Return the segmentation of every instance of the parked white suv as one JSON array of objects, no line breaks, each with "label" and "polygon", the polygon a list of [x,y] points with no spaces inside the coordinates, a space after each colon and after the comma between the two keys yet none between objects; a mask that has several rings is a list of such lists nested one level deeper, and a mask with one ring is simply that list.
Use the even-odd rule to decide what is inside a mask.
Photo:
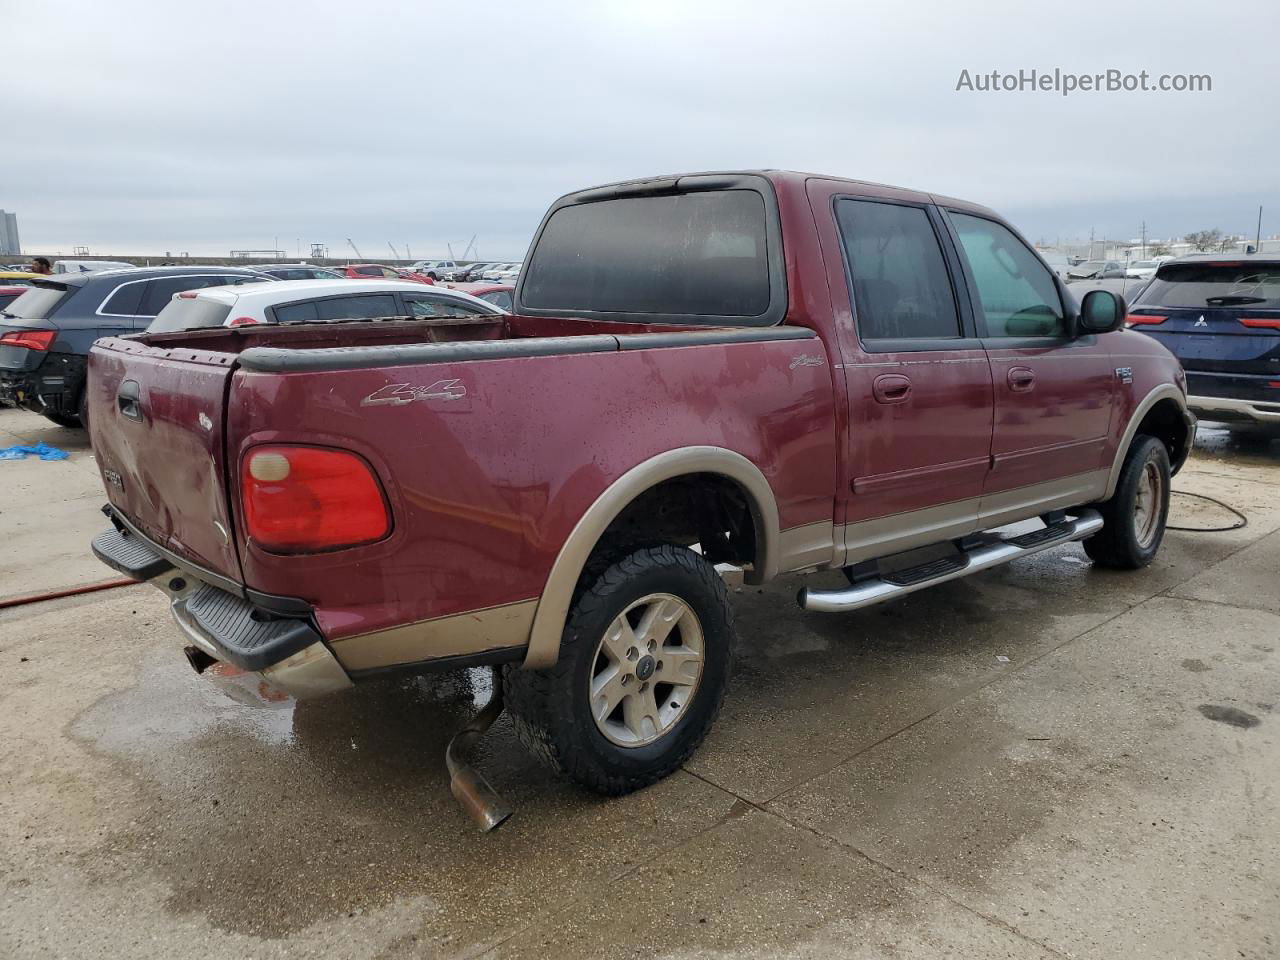
[{"label": "parked white suv", "polygon": [[454,260],[422,260],[414,263],[410,269],[417,273],[425,275],[434,280],[441,280],[450,281],[455,279],[455,273],[459,268]]},{"label": "parked white suv", "polygon": [[148,332],[166,332],[207,327],[278,323],[318,322],[391,317],[425,318],[500,315],[504,312],[489,302],[456,290],[408,281],[344,280],[299,280],[255,283],[199,289],[176,294],[148,326]]}]

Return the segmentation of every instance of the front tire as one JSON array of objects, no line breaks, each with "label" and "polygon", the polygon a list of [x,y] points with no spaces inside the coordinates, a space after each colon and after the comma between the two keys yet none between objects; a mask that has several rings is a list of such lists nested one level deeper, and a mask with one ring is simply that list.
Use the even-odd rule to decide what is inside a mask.
[{"label": "front tire", "polygon": [[699,746],[719,712],[731,668],[734,633],[727,589],[711,563],[691,550],[669,544],[635,549],[586,582],[569,613],[556,665],[544,671],[521,670],[516,664],[504,669],[504,693],[519,738],[551,767],[589,790],[606,795],[622,795],[648,785],[674,772]]},{"label": "front tire", "polygon": [[1164,535],[1169,506],[1171,471],[1168,450],[1160,440],[1150,436],[1141,435],[1136,437],[1126,457],[1114,494],[1110,500],[1095,506],[1103,516],[1104,526],[1100,532],[1082,541],[1086,552],[1096,565],[1118,569],[1139,569],[1150,564],[1158,551]]}]

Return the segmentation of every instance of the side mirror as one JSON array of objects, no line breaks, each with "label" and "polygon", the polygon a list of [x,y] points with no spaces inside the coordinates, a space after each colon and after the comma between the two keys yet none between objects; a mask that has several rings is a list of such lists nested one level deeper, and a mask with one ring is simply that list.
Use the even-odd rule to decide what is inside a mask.
[{"label": "side mirror", "polygon": [[1100,334],[1116,331],[1122,327],[1127,311],[1124,299],[1106,290],[1096,289],[1088,292],[1083,298],[1077,324],[1078,332],[1082,334]]}]

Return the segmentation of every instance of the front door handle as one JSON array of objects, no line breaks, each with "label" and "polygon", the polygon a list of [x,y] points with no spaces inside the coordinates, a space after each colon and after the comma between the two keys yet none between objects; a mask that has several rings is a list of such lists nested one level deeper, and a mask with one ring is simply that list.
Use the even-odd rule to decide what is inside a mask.
[{"label": "front door handle", "polygon": [[1033,371],[1026,367],[1016,366],[1009,369],[1007,378],[1010,389],[1016,392],[1025,392],[1033,389],[1036,377]]},{"label": "front door handle", "polygon": [[911,390],[911,382],[909,378],[899,375],[886,374],[878,377],[873,381],[873,394],[876,401],[883,404],[892,404],[903,403],[909,398]]},{"label": "front door handle", "polygon": [[120,385],[117,396],[118,407],[123,415],[128,418],[139,422],[143,420],[140,396],[140,386],[138,382],[133,380],[125,380]]}]

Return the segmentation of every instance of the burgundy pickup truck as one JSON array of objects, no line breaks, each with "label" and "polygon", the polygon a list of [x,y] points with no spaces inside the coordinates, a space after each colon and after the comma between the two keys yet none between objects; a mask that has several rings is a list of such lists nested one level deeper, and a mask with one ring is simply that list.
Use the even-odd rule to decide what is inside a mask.
[{"label": "burgundy pickup truck", "polygon": [[327,694],[382,673],[500,664],[507,705],[524,740],[574,781],[601,793],[625,793],[672,772],[695,749],[718,714],[735,647],[732,609],[721,571],[736,566],[750,583],[835,567],[848,574],[847,588],[800,590],[800,605],[824,613],[858,609],[1077,539],[1096,564],[1134,569],[1149,563],[1161,543],[1173,475],[1187,457],[1194,431],[1179,363],[1153,339],[1123,329],[1124,302],[1099,289],[1077,304],[1042,258],[990,209],[930,194],[831,177],[769,171],[662,177],[589,189],[558,199],[539,226],[508,315],[227,327],[99,340],[90,357],[88,419],[113,524],[93,545],[106,564],[166,591],[197,669],[220,660],[296,697]]}]

